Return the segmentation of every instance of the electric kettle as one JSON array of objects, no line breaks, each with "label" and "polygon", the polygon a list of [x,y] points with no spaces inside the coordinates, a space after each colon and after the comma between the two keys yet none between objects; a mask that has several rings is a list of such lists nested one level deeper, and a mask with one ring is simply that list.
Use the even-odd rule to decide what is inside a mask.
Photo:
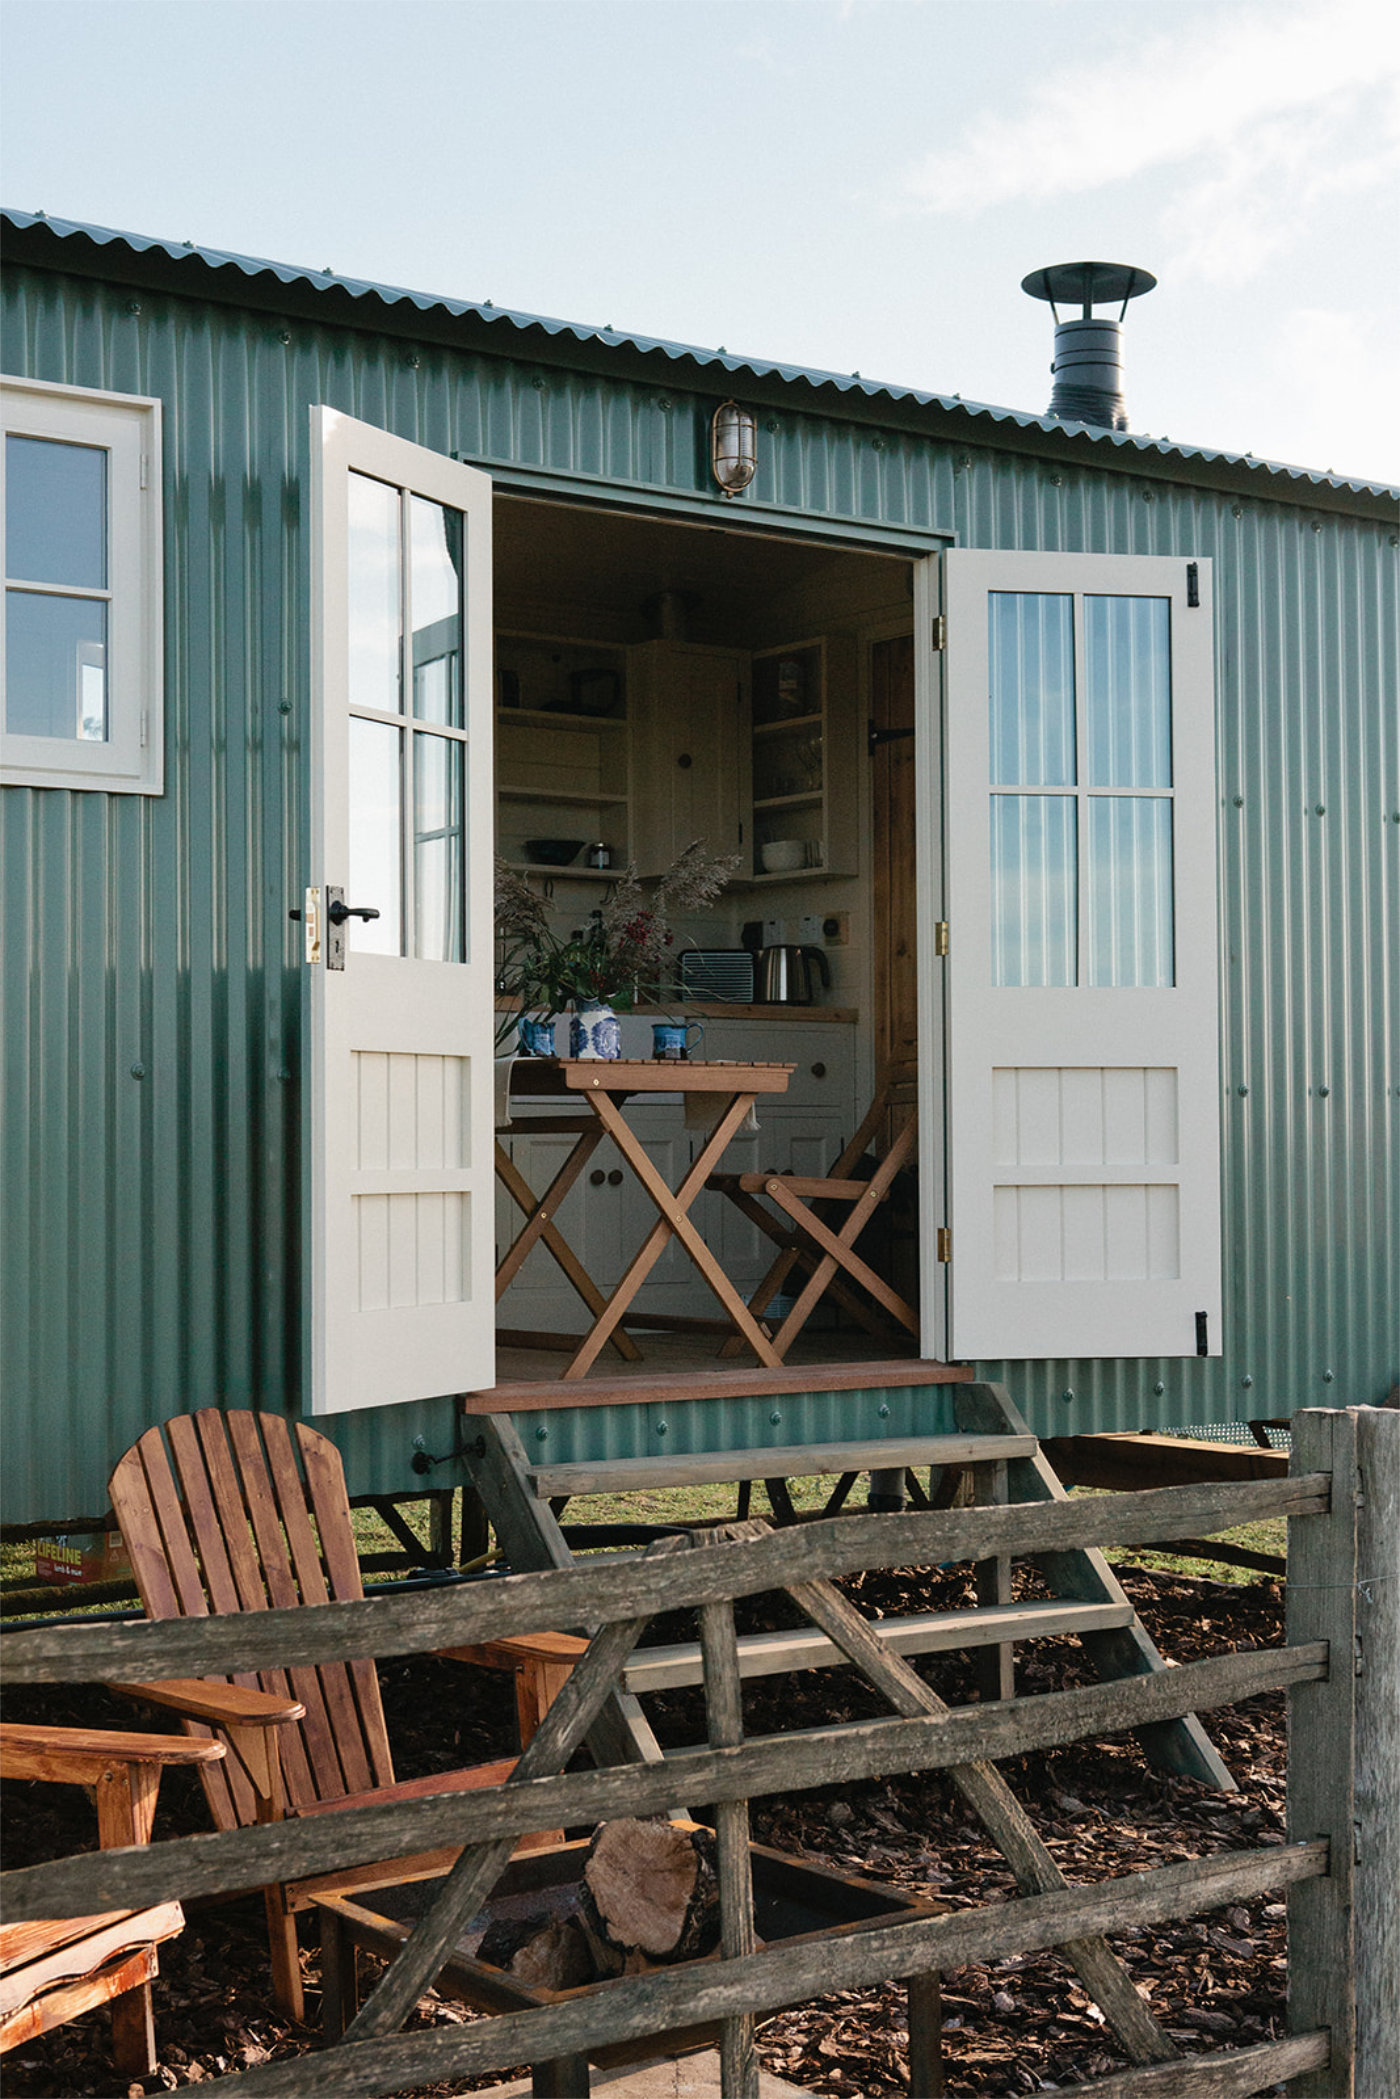
[{"label": "electric kettle", "polygon": [[758,1003],[814,1004],[818,976],[823,987],[830,987],[830,974],[825,953],[818,946],[785,944],[762,948],[756,956],[754,997]]}]

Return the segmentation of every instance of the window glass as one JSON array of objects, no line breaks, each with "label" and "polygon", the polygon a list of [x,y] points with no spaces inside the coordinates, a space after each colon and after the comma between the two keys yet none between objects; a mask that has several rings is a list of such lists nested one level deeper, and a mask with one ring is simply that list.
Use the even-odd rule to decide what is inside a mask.
[{"label": "window glass", "polygon": [[1075,797],[1058,795],[996,795],[991,800],[992,982],[999,986],[1067,986],[1075,984],[1077,967],[1077,826]]},{"label": "window glass", "polygon": [[1076,779],[1073,596],[1041,593],[991,593],[989,599],[990,778],[993,784],[1028,786],[1073,785]]},{"label": "window glass", "polygon": [[401,796],[402,755],[400,730],[389,724],[352,717],[349,726],[349,905],[377,907],[381,917],[370,922],[351,918],[345,926],[352,947],[361,951],[399,956],[403,948]]},{"label": "window glass", "polygon": [[400,665],[402,625],[399,529],[400,501],[398,490],[353,471],[348,478],[349,530],[349,705],[393,714],[401,711]]},{"label": "window glass", "polygon": [[1164,797],[1094,796],[1088,802],[1088,982],[1096,987],[1164,987],[1174,983],[1172,803]]},{"label": "window glass", "polygon": [[45,594],[11,589],[6,596],[5,727],[12,734],[100,743],[107,739],[107,602],[102,599]]},{"label": "window glass", "polygon": [[461,628],[463,534],[461,513],[416,496],[410,499],[411,601],[413,628],[413,711],[420,719],[462,727]]},{"label": "window glass", "polygon": [[6,575],[16,581],[105,590],[107,583],[107,452],[102,448],[12,434],[6,437]]},{"label": "window glass", "polygon": [[465,744],[459,740],[421,732],[415,738],[415,948],[419,958],[459,963],[466,960],[464,914],[465,813]]},{"label": "window glass", "polygon": [[1085,693],[1089,784],[1122,788],[1166,788],[1172,786],[1171,751],[1169,601],[1163,598],[1085,595],[1084,604]]}]

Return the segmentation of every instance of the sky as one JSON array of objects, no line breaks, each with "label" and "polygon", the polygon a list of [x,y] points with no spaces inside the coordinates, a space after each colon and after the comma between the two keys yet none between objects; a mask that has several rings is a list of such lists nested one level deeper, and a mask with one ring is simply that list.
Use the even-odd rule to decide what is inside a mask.
[{"label": "sky", "polygon": [[1400,9],[1393,0],[132,0],[0,0],[0,199],[13,206],[446,294],[1040,412],[1049,404],[1052,321],[1019,281],[1038,266],[1087,258],[1141,266],[1160,280],[1125,320],[1126,397],[1134,431],[1400,483]]}]

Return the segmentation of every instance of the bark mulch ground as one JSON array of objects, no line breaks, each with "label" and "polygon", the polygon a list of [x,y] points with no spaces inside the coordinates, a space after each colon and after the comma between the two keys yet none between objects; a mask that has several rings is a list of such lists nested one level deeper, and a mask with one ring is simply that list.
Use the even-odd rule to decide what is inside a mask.
[{"label": "bark mulch ground", "polygon": [[[1285,1718],[1282,1693],[1212,1715],[1207,1725],[1240,1787],[1232,1796],[1153,1772],[1130,1737],[1021,1758],[1000,1767],[1071,1882],[1085,1884],[1220,1850],[1283,1842]],[[113,2072],[105,2014],[94,2013],[9,2055],[5,2082],[12,2099],[176,2089],[316,2046],[314,2031],[293,2028],[273,2011],[260,1897],[190,1908],[185,1934],[161,1949],[155,2009],[161,2062],[155,2079],[128,2085]],[[948,1784],[937,1776],[900,1778],[757,1802],[753,1834],[772,1845],[925,1894],[951,1909],[1005,1901],[1016,1893],[1006,1864]],[[944,2067],[949,2094],[1014,2094],[1067,2088],[1126,2063],[1067,1963],[1038,1953],[943,1976]],[[1120,1936],[1114,1943],[1164,2026],[1183,2051],[1253,2044],[1284,2032],[1285,1957],[1283,1901],[1266,1900]],[[895,1988],[834,1995],[767,2020],[759,2031],[764,2066],[815,2093],[858,2099],[908,2094],[903,1992]],[[507,1678],[430,1658],[385,1662],[380,1672],[399,1774],[406,1777],[510,1753],[513,1709]],[[1278,1583],[1221,1584],[1144,1571],[1120,1570],[1147,1627],[1173,1661],[1283,1641],[1283,1605]],[[882,1706],[863,1682],[844,1669],[758,1681],[746,1690],[746,1728],[758,1734],[876,1715]],[[7,1789],[0,1829],[7,1867],[93,1847],[93,1812],[78,1788],[16,1784]],[[866,1614],[944,1608],[973,1600],[967,1569],[862,1576],[843,1585]],[[131,1727],[134,1708],[95,1686],[11,1692],[7,1718]],[[1093,1679],[1076,1641],[1064,1639],[1021,1650],[1017,1689],[1033,1695]],[[162,1790],[157,1837],[207,1828],[196,1783],[172,1772]],[[650,1702],[664,1746],[698,1740],[703,1728],[699,1694],[677,1691]],[[958,1704],[976,1698],[970,1662],[948,1655],[919,1665],[941,1695]],[[741,1612],[742,1630],[795,1623],[787,1598],[758,1598]],[[476,2016],[445,2000],[424,1999],[413,2026],[460,2022]],[[303,1933],[310,2017],[317,2018],[318,1970],[313,1928]],[[658,1621],[651,1638],[684,1638],[684,1620]],[[441,2093],[480,2089],[495,2077],[434,2088]]]}]

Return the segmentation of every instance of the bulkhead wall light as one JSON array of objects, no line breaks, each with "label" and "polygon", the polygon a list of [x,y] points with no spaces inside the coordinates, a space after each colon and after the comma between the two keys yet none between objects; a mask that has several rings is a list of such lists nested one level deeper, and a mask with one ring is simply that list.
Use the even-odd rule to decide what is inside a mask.
[{"label": "bulkhead wall light", "polygon": [[752,412],[731,399],[718,406],[712,421],[711,463],[713,476],[725,497],[730,498],[742,492],[753,479],[757,468],[756,419]]}]

